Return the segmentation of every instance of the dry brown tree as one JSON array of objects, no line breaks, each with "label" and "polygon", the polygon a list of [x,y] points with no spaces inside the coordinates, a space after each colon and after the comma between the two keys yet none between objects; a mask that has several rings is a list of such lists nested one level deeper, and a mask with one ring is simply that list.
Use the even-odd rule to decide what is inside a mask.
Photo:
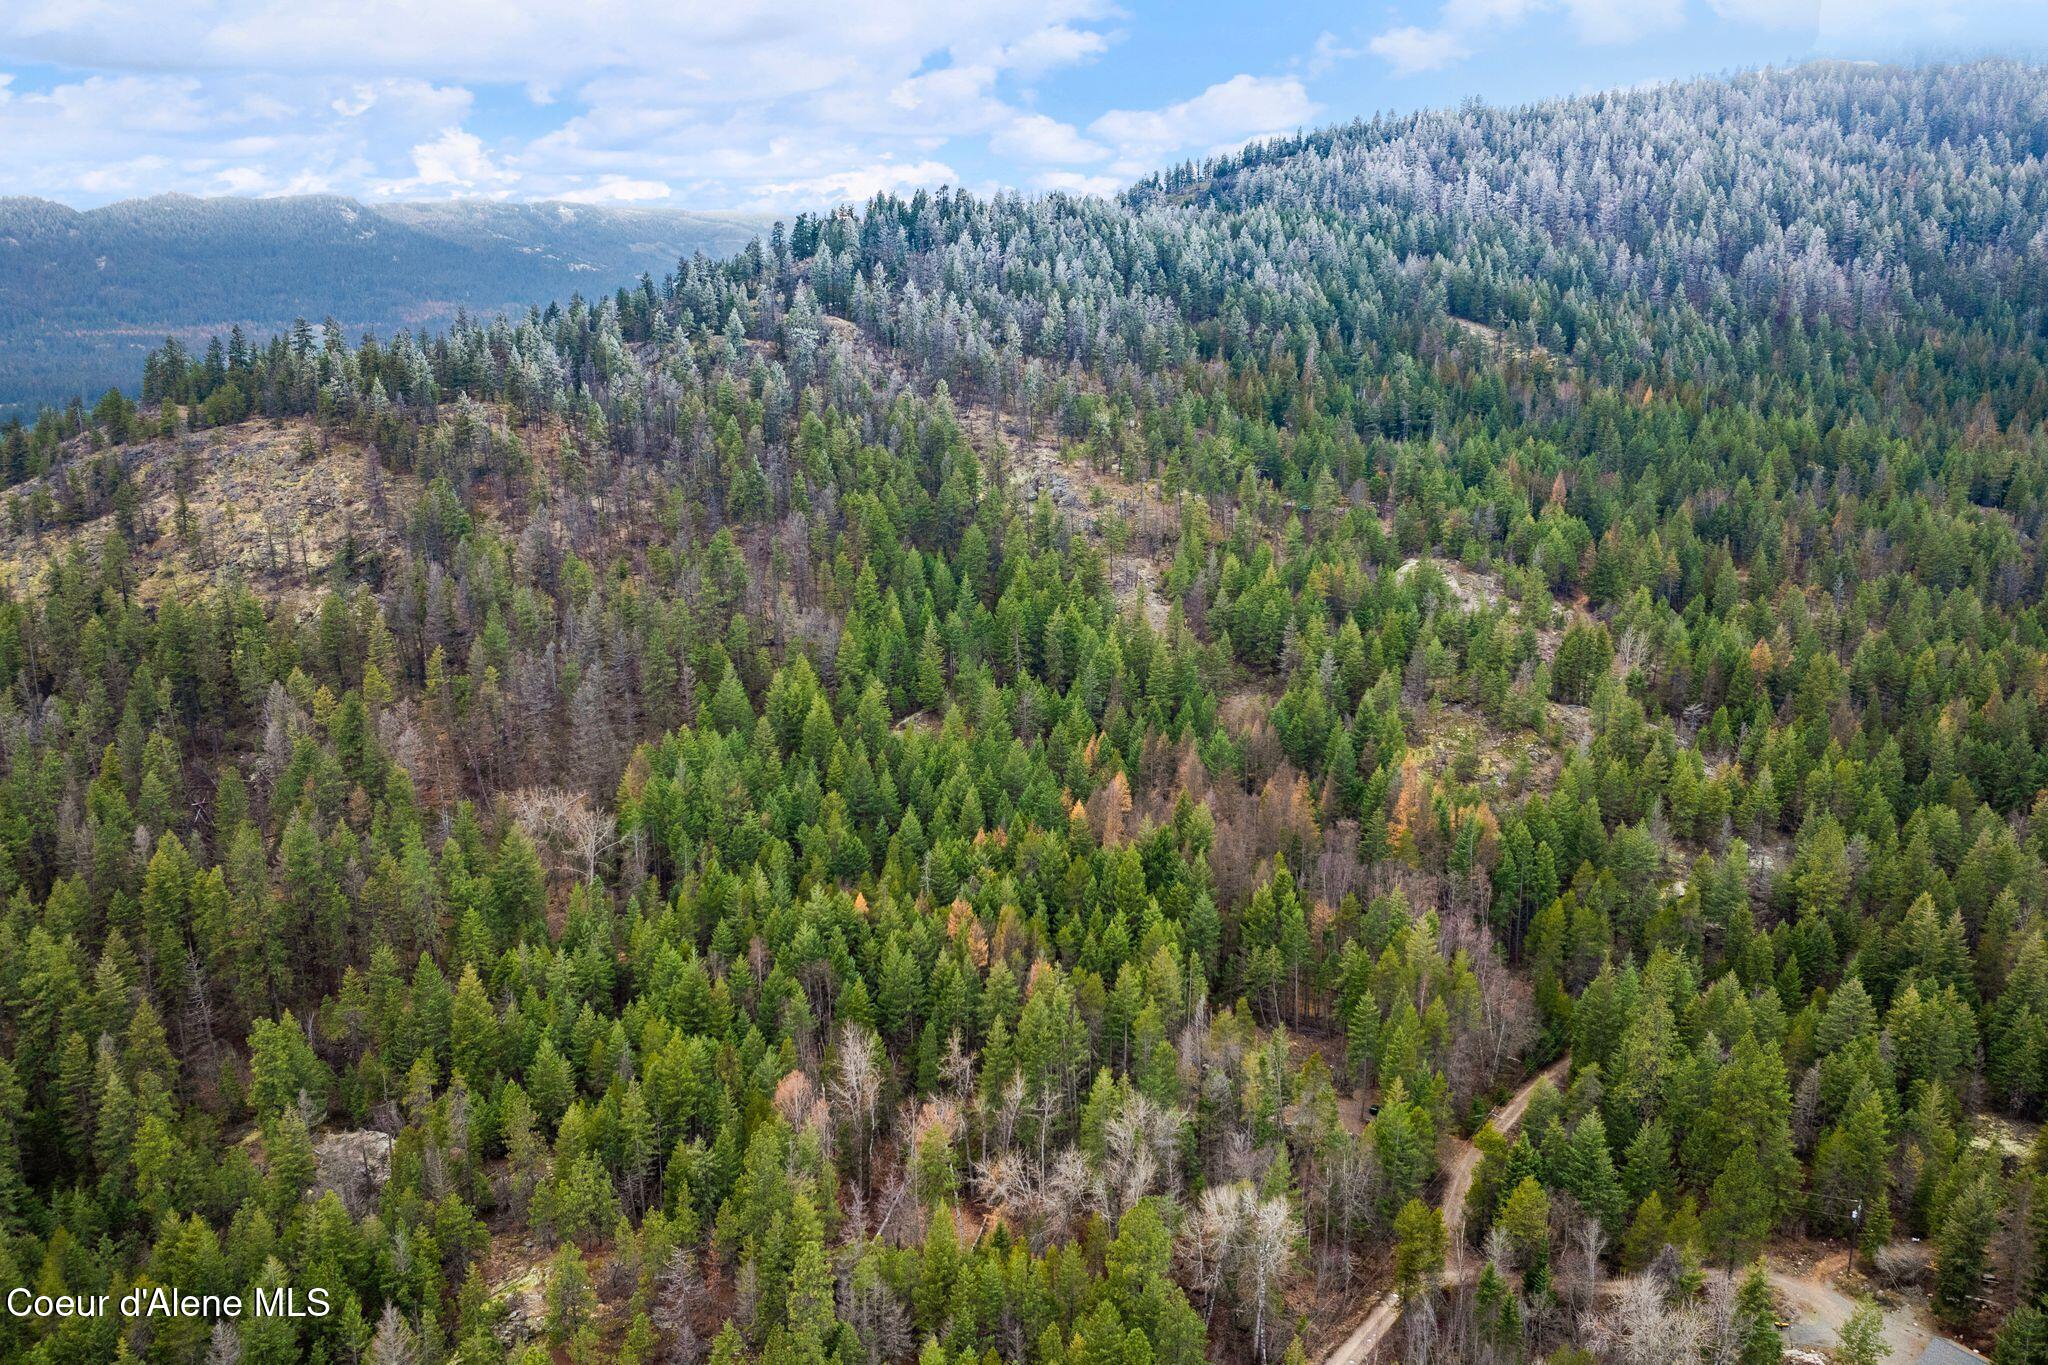
[{"label": "dry brown tree", "polygon": [[585,881],[595,881],[600,860],[617,844],[617,821],[614,814],[595,808],[586,793],[559,788],[526,787],[507,796],[508,813],[537,848],[547,851],[560,870],[577,870]]}]

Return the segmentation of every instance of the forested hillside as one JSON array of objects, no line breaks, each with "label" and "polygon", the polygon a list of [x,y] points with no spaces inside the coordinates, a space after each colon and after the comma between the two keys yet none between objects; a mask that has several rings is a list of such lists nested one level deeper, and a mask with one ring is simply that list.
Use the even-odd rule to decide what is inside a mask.
[{"label": "forested hillside", "polygon": [[1521,108],[1385,117],[1161,173],[1116,201],[922,194],[792,223],[731,258],[527,315],[356,339],[303,327],[154,350],[139,387],[0,434],[8,533],[0,567],[0,1280],[54,1294],[325,1292],[327,1317],[0,1319],[0,1357],[33,1361],[1179,1362],[1336,1360],[1775,1363],[1787,1343],[1773,1287],[1830,1257],[1829,1294],[1875,1294],[1825,1344],[1858,1365],[1937,1329],[2011,1362],[2048,1361],[2048,937],[2048,659],[2041,532],[2048,471],[2048,73],[1991,63],[1961,68],[1811,67]]},{"label": "forested hillside", "polygon": [[38,405],[117,384],[133,394],[143,356],[171,334],[195,346],[238,325],[257,338],[284,329],[298,316],[331,317],[352,334],[451,324],[463,308],[486,316],[666,273],[698,250],[721,257],[739,249],[767,223],[743,216],[566,204],[396,203],[370,207],[336,195],[250,200],[167,195],[80,212],[45,200],[0,197],[0,414],[14,407],[29,417]]}]

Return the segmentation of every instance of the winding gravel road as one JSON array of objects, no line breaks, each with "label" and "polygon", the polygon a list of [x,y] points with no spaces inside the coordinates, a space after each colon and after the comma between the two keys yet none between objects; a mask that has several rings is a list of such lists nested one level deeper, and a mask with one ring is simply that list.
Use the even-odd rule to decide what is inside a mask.
[{"label": "winding gravel road", "polygon": [[[1469,1140],[1457,1140],[1448,1165],[1441,1204],[1449,1248],[1448,1280],[1455,1283],[1463,1280],[1467,1273],[1463,1231],[1465,1206],[1481,1155]],[[1324,1356],[1322,1365],[1367,1365],[1401,1318],[1399,1297],[1390,1291],[1375,1301],[1364,1319],[1350,1336]],[[1488,1117],[1492,1127],[1506,1135],[1518,1125],[1538,1085],[1546,1080],[1556,1083],[1567,1070],[1568,1059],[1559,1061],[1533,1077]]]}]

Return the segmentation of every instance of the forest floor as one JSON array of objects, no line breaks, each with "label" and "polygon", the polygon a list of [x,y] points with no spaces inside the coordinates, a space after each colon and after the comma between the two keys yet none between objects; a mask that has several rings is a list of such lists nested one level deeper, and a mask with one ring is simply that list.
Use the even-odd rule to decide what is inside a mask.
[{"label": "forest floor", "polygon": [[[1465,1206],[1481,1155],[1471,1140],[1456,1139],[1446,1166],[1441,1203],[1450,1258],[1445,1273],[1452,1282],[1461,1281],[1467,1272],[1463,1232]],[[1372,1301],[1365,1315],[1350,1334],[1322,1355],[1323,1365],[1363,1365],[1375,1359],[1382,1345],[1400,1321],[1402,1305],[1398,1296],[1390,1290]],[[1561,1060],[1528,1080],[1488,1118],[1493,1127],[1504,1134],[1512,1131],[1520,1121],[1539,1084],[1547,1080],[1554,1084],[1563,1076],[1569,1062]]]},{"label": "forest floor", "polygon": [[1530,347],[1512,338],[1501,328],[1456,316],[1449,316],[1448,320],[1453,328],[1477,339],[1508,358],[1551,360],[1555,358],[1550,351],[1541,346]]},{"label": "forest floor", "polygon": [[1395,571],[1396,581],[1405,581],[1424,561],[1431,564],[1446,578],[1452,594],[1464,611],[1475,611],[1503,600],[1505,593],[1502,585],[1496,577],[1473,570],[1452,559],[1432,557],[1426,561],[1421,557],[1410,557],[1399,565]]},{"label": "forest floor", "polygon": [[[1015,414],[973,397],[951,395],[956,422],[989,468],[995,468],[1000,447],[1002,478],[1027,501],[1046,495],[1071,531],[1090,535],[1102,544],[1111,588],[1122,611],[1140,610],[1154,632],[1165,630],[1172,608],[1162,586],[1172,545],[1179,535],[1179,512],[1148,483],[1128,481],[1114,471],[1095,469],[1070,454],[1054,429],[1045,425],[1028,426]],[[824,326],[868,363],[906,385],[913,379],[891,353],[875,345],[852,321],[826,314]],[[1105,523],[1114,516],[1124,523],[1116,545],[1105,532]],[[749,342],[764,355],[780,355],[778,343]]]},{"label": "forest floor", "polygon": [[[374,553],[388,538],[380,500],[413,496],[403,478],[375,468],[364,446],[350,441],[323,441],[304,423],[247,422],[233,427],[138,443],[118,453],[137,494],[132,511],[132,541],[140,576],[134,588],[141,601],[194,600],[209,585],[236,578],[266,592],[288,611],[302,612],[317,604],[326,572],[340,553]],[[0,537],[0,586],[18,594],[39,589],[51,564],[79,546],[94,564],[118,521],[112,508],[88,520]],[[83,454],[13,493],[26,504],[42,490],[65,502],[58,480],[90,477],[93,455]],[[181,490],[186,511],[182,530],[178,511]]]},{"label": "forest floor", "polygon": [[[1067,452],[1055,434],[1042,427],[1028,430],[1013,416],[986,405],[956,400],[955,410],[960,426],[986,458],[999,441],[1007,453],[1005,469],[1010,487],[1028,500],[1046,496],[1072,532],[1090,535],[1103,544],[1110,586],[1122,611],[1141,610],[1154,632],[1166,629],[1172,608],[1163,591],[1164,562],[1179,529],[1179,513],[1148,484],[1126,480],[1116,471],[1094,468]],[[1121,521],[1120,545],[1111,543],[1105,524],[1112,517]]]},{"label": "forest floor", "polygon": [[[1423,767],[1432,774],[1519,794],[1550,789],[1571,753],[1589,744],[1592,734],[1590,707],[1546,700],[1542,720],[1534,730],[1497,724],[1469,700],[1434,701],[1412,713],[1411,740]],[[1480,611],[1509,601],[1506,587],[1499,575],[1471,568],[1450,558],[1417,556],[1404,560],[1394,571],[1397,581],[1405,581],[1426,564],[1443,577],[1451,598],[1464,613]],[[1560,616],[1553,612],[1548,620],[1533,623],[1538,657],[1547,662],[1554,658],[1563,633]]]},{"label": "forest floor", "polygon": [[[1298,1023],[1289,1027],[1287,1037],[1290,1065],[1297,1068],[1305,1063],[1310,1054],[1319,1054],[1326,1072],[1334,1079],[1344,1074],[1346,1039],[1336,1027],[1317,1023]],[[1348,1092],[1339,1087],[1336,1094],[1336,1105],[1339,1121],[1347,1133],[1355,1137],[1362,1135],[1376,1107],[1377,1088],[1355,1087]]]},{"label": "forest floor", "polygon": [[1412,715],[1412,748],[1425,771],[1435,776],[1513,794],[1550,790],[1570,752],[1578,747],[1577,736],[1561,725],[1556,741],[1533,731],[1505,728],[1488,719],[1477,707],[1465,701],[1428,705]]}]

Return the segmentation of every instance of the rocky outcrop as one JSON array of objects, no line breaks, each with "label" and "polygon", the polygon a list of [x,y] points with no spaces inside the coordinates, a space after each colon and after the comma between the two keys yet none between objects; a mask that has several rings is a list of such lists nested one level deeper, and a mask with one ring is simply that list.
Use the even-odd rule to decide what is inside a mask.
[{"label": "rocky outcrop", "polygon": [[372,1129],[322,1134],[315,1142],[316,1179],[310,1196],[317,1199],[330,1190],[338,1195],[352,1216],[359,1216],[372,1206],[390,1176],[393,1142],[391,1135]]}]

